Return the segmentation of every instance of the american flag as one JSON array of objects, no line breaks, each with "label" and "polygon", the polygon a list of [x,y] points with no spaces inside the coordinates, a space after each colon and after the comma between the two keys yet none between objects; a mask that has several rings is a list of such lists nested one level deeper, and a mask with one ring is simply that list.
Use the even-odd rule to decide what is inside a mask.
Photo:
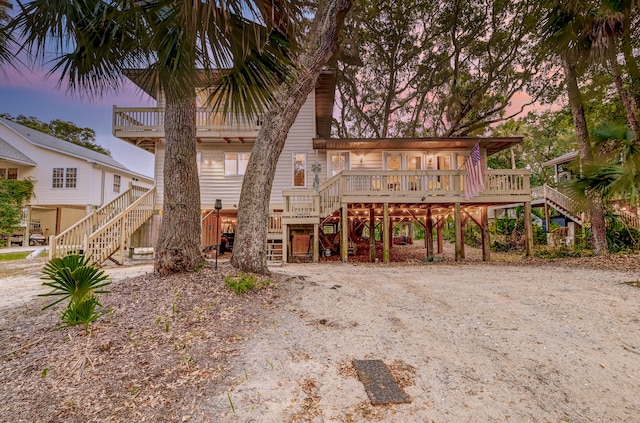
[{"label": "american flag", "polygon": [[467,171],[467,175],[465,179],[465,187],[464,194],[466,201],[477,195],[485,188],[484,183],[484,170],[482,165],[479,145],[477,142],[472,150],[470,155],[465,162],[465,167]]}]

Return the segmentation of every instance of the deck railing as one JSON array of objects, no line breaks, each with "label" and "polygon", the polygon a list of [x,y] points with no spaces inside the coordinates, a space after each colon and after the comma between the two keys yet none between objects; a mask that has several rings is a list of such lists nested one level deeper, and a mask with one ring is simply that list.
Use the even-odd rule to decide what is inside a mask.
[{"label": "deck railing", "polygon": [[319,198],[314,190],[304,189],[297,189],[293,190],[289,190],[283,191],[283,196],[285,200],[285,208],[283,216],[288,217],[296,217],[300,218],[313,217],[318,217],[319,205]]},{"label": "deck railing", "polygon": [[640,230],[640,218],[635,214],[623,209],[619,209],[618,212],[620,219],[624,221],[627,225],[634,227],[636,229]]},{"label": "deck railing", "polygon": [[[165,108],[113,108],[113,127],[114,133],[121,132],[159,132],[164,131]],[[251,120],[238,118],[229,113],[224,113],[208,108],[198,108],[196,118],[197,131],[246,131],[253,132],[258,131],[262,123],[261,119]]]},{"label": "deck railing", "polygon": [[271,212],[268,219],[268,234],[275,234],[282,233],[282,212]]},{"label": "deck railing", "polygon": [[[348,202],[352,199],[361,202],[369,198],[373,201],[408,201],[423,202],[430,199],[444,197],[443,201],[464,201],[464,186],[465,170],[382,171],[375,170],[364,171],[344,171],[322,183],[317,194],[314,190],[291,190],[283,191],[285,202],[285,215],[293,217],[326,217],[339,208],[343,202]],[[485,170],[485,189],[471,201],[481,201],[491,198],[490,202],[500,201],[502,197],[514,202],[519,197],[526,201],[530,200],[530,172],[526,170]]]}]

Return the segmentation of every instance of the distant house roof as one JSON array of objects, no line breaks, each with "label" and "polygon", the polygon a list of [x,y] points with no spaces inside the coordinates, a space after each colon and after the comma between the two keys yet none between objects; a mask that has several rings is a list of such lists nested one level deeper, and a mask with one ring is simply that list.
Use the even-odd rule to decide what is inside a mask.
[{"label": "distant house roof", "polygon": [[5,160],[27,166],[35,166],[37,163],[21,152],[14,147],[6,141],[0,137],[0,160]]},{"label": "distant house roof", "polygon": [[129,169],[112,158],[106,155],[52,136],[14,122],[0,117],[0,122],[20,135],[30,143],[49,150],[61,153],[81,159],[85,160],[90,163],[97,163],[112,168],[132,173]]},{"label": "distant house roof", "polygon": [[572,151],[564,154],[553,159],[545,162],[543,164],[544,167],[554,166],[559,164],[568,163],[574,160],[580,154],[576,151]]}]

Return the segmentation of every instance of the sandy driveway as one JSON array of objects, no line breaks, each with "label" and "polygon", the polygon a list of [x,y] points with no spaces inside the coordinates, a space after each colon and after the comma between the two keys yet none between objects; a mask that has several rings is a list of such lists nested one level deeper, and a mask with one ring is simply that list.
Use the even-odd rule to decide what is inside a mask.
[{"label": "sandy driveway", "polygon": [[[247,345],[236,367],[233,389],[203,401],[203,408],[221,412],[222,421],[244,422],[318,421],[327,422],[373,421],[406,422],[479,422],[496,421],[533,422],[638,421],[640,414],[640,289],[620,283],[637,279],[637,274],[569,268],[480,264],[395,267],[335,264],[331,265],[288,265],[277,271],[291,276],[293,295]],[[405,388],[413,402],[389,407],[371,407],[361,383],[353,374],[350,364],[353,359],[376,359],[408,369],[414,384]]]},{"label": "sandy driveway", "polygon": [[[238,328],[238,352],[228,363],[234,368],[223,380],[232,384],[228,391],[209,390],[193,398],[192,407],[196,412],[182,421],[259,422],[492,422],[625,422],[640,421],[640,289],[623,283],[638,280],[638,273],[583,269],[576,265],[448,264],[426,265],[361,265],[356,264],[290,264],[273,270],[285,276],[287,291],[283,291],[276,308],[270,306],[260,327]],[[350,363],[355,359],[381,359],[401,374],[412,403],[390,406],[372,406]],[[42,289],[37,273],[42,263],[15,262],[16,269],[4,265],[0,277],[0,311],[31,299]],[[151,271],[151,265],[107,269],[115,280]]]},{"label": "sandy driveway", "polygon": [[[46,302],[42,297],[37,296],[50,290],[42,285],[41,274],[45,261],[45,257],[40,257],[32,261],[24,259],[4,262],[0,265],[0,312],[20,305],[33,300],[40,300]],[[142,264],[138,264],[131,266],[108,266],[104,268],[105,272],[110,276],[112,281],[115,282],[124,278],[138,276],[153,271],[153,264],[149,262]]]}]

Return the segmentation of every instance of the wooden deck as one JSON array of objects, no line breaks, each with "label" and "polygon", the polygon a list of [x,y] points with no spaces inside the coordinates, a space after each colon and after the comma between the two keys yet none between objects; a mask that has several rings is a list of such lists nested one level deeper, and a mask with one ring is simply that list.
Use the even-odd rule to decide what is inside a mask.
[{"label": "wooden deck", "polygon": [[286,223],[311,223],[315,220],[329,216],[346,204],[355,209],[366,209],[385,204],[404,209],[448,208],[457,203],[467,207],[527,202],[532,200],[530,184],[530,170],[486,170],[485,190],[479,195],[467,200],[464,195],[464,186],[465,170],[411,171],[344,171],[323,183],[317,193],[313,190],[287,190],[282,193],[285,199],[285,210],[282,216]]}]

